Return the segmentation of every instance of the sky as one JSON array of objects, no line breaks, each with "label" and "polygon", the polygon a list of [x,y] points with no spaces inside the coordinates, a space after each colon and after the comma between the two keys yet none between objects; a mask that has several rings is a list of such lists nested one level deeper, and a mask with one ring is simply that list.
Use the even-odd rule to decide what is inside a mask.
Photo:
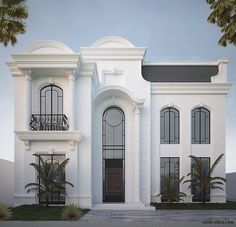
[{"label": "sky", "polygon": [[222,34],[217,26],[207,22],[207,18],[210,13],[209,7],[204,0],[95,0],[28,0],[29,16],[27,20],[27,29],[26,34],[18,36],[18,42],[13,48],[12,46],[4,47],[0,44],[0,155],[0,159],[14,160],[13,115],[14,115],[13,80],[5,63],[11,59],[11,54],[23,51],[25,47],[38,40],[56,40],[64,43],[76,52],[79,52],[80,47],[88,47],[98,39],[105,36],[116,35],[127,39],[137,47],[146,47],[147,50],[144,61],[212,61],[220,59],[228,59],[228,80],[233,83],[227,98],[226,131],[226,172],[236,172],[236,152],[234,149],[236,145],[236,57],[236,47],[231,45],[225,48],[218,45],[218,41]]}]

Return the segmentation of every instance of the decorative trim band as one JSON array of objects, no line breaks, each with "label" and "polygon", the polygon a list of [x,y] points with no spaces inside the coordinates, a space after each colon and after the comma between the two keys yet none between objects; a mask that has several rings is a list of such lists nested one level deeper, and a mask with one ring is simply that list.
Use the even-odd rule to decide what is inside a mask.
[{"label": "decorative trim band", "polygon": [[152,83],[151,86],[151,94],[155,95],[156,94],[193,94],[197,95],[202,94],[211,94],[226,95],[228,92],[232,84],[230,83],[181,83]]},{"label": "decorative trim band", "polygon": [[80,141],[82,138],[82,132],[78,131],[15,131],[15,133],[18,137],[20,140],[25,141],[71,141],[80,142]]}]

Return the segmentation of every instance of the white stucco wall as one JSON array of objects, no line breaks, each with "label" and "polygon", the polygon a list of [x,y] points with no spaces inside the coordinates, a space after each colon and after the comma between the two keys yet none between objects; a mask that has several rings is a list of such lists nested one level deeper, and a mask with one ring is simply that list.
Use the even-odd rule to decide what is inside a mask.
[{"label": "white stucco wall", "polygon": [[0,188],[0,203],[4,203],[10,206],[12,206],[14,202],[13,196],[14,194],[14,162],[6,160],[0,159],[0,183],[1,181]]},{"label": "white stucco wall", "polygon": [[[160,193],[160,157],[179,157],[180,177],[185,176],[190,172],[191,160],[188,156],[193,155],[199,157],[210,157],[210,163],[212,164],[220,154],[224,153],[225,149],[225,107],[225,95],[211,95],[189,94],[183,95],[173,94],[175,95],[168,94],[164,95],[158,94],[152,94],[152,131],[151,135],[152,141],[152,148],[151,152],[152,158],[152,195],[156,195]],[[180,144],[160,144],[160,110],[167,106],[172,106],[179,110],[180,118]],[[191,110],[201,105],[210,110],[210,144],[191,144]],[[211,202],[225,202],[225,191],[217,190],[211,191]],[[225,156],[218,165],[214,172],[215,175],[225,177]],[[184,201],[191,201],[191,192],[186,183],[185,185],[181,185],[180,190],[186,193],[189,196]],[[157,200],[153,197],[153,201]]]}]

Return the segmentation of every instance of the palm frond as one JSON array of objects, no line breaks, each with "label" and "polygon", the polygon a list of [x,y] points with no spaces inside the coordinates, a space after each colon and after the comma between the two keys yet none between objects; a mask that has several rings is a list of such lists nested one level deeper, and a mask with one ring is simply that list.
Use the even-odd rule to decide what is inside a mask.
[{"label": "palm frond", "polygon": [[210,185],[215,185],[216,184],[223,185],[225,184],[221,181],[214,181],[210,182]]},{"label": "palm frond", "polygon": [[212,186],[212,189],[219,189],[224,191],[224,189],[222,187],[218,186]]},{"label": "palm frond", "polygon": [[211,167],[209,172],[211,173],[209,174],[212,174],[220,160],[223,158],[224,154],[221,154],[215,161],[212,165],[212,167]]},{"label": "palm frond", "polygon": [[69,162],[69,158],[65,159],[60,165],[60,168],[64,168],[68,163]]},{"label": "palm frond", "polygon": [[41,185],[37,183],[28,183],[25,187],[25,188],[33,186],[41,187]]},{"label": "palm frond", "polygon": [[75,186],[71,183],[67,181],[65,181],[65,184],[67,184],[73,187]]},{"label": "palm frond", "polygon": [[212,181],[216,180],[220,180],[224,182],[226,182],[226,179],[223,177],[210,177],[211,182]]},{"label": "palm frond", "polygon": [[28,11],[25,0],[1,0],[0,3],[0,42],[5,46],[7,46],[10,42],[13,46],[17,41],[17,35],[20,34],[24,34],[26,30],[25,20],[28,16]]},{"label": "palm frond", "polygon": [[38,193],[39,192],[39,188],[37,187],[31,187],[33,188],[29,188],[26,192],[28,193],[33,192],[37,192]]},{"label": "palm frond", "polygon": [[30,163],[31,166],[35,168],[35,169],[39,174],[41,172],[41,168],[38,164],[34,163]]}]

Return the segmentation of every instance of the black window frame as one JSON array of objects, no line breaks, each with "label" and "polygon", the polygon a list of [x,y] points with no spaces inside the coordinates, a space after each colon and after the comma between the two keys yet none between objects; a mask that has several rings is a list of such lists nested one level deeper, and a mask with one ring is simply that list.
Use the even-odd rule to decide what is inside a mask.
[{"label": "black window frame", "polygon": [[[196,190],[196,187],[191,187],[191,193],[193,197],[192,196],[192,201],[195,202],[201,202],[203,201],[202,197],[203,199],[202,193],[204,192],[199,192],[199,194]],[[207,159],[208,161],[208,174],[209,176],[210,168],[210,157],[196,157],[202,161],[202,159]],[[209,202],[210,200],[210,189],[209,187],[209,191],[206,192],[207,196],[206,195],[206,199],[205,201]],[[193,171],[193,166],[194,162],[193,164],[194,160],[192,158],[191,160],[191,171]],[[191,178],[193,181],[193,177],[191,174]]]},{"label": "black window frame", "polygon": [[[49,204],[65,204],[65,192],[64,194],[59,192],[55,192],[55,194],[51,196],[51,199],[49,200]],[[47,156],[50,158],[46,160],[48,161],[49,159],[52,163],[53,162],[56,160],[54,157],[61,156],[63,156],[65,160],[66,156],[65,154],[39,154],[37,155],[41,157],[43,156]],[[39,192],[38,201],[39,199],[39,204],[46,204],[46,200],[43,200],[41,197],[40,193]],[[38,160],[39,166],[41,162],[40,158],[39,157]],[[38,178],[38,182],[40,185],[40,178]],[[65,175],[64,177],[66,177],[66,172]],[[57,201],[56,199],[57,197]]]},{"label": "black window frame", "polygon": [[[192,128],[191,132],[192,136],[191,135],[192,144],[210,144],[211,140],[210,138],[211,136],[211,122],[210,124],[211,119],[211,115],[210,110],[204,107],[196,107],[198,108],[194,108],[191,113],[191,128]],[[204,128],[204,133],[202,133],[202,128]],[[197,117],[197,114],[199,114],[199,117]]]},{"label": "black window frame", "polygon": [[[126,120],[124,111],[119,107],[117,106],[111,106],[107,108],[106,108],[102,116],[102,150],[103,172],[103,202],[125,202],[125,126],[125,120]],[[107,179],[106,170],[111,164],[115,165],[121,163],[123,164],[118,167],[122,167],[122,176],[123,190],[122,195],[114,196],[109,195],[109,194],[106,189]],[[121,116],[121,121],[119,124],[115,125],[111,125],[106,121],[108,120],[107,115],[110,111],[112,111],[115,110],[119,112],[122,117]],[[121,126],[121,138],[120,144],[117,144],[115,140],[117,133],[116,129],[120,126]],[[108,129],[107,127],[113,128],[112,137],[113,135],[112,142],[107,138],[108,131],[107,133]],[[121,151],[121,156],[117,157],[115,154],[119,151]],[[112,156],[107,153],[108,151],[112,151]]]},{"label": "black window frame", "polygon": [[[178,157],[161,157],[160,160],[160,192],[162,192],[164,190],[165,186],[163,185],[164,183],[162,180],[162,160],[167,159],[169,160],[165,162],[168,163],[168,171],[166,175],[165,173],[165,166],[164,168],[164,172],[163,176],[167,176],[167,174],[169,178],[173,178],[171,175],[173,174],[174,178],[180,180],[178,179],[180,179],[180,158]],[[171,163],[177,163],[178,167],[177,165],[177,173],[175,172],[171,173]],[[161,196],[161,201],[164,202],[168,201],[166,200],[168,199],[166,199],[162,197]],[[174,171],[176,171],[176,167],[174,167]],[[179,190],[179,184],[177,190],[178,192]]]},{"label": "black window frame", "polygon": [[[58,114],[63,114],[63,89],[60,87],[54,84],[50,84],[45,86],[40,89],[40,115],[42,115],[51,114],[51,115],[55,114],[60,115]],[[58,93],[58,91],[53,88],[57,88],[61,93],[61,96],[60,94],[57,94],[57,112],[53,112],[53,103],[54,105],[53,92],[56,91]],[[51,102],[50,109],[49,113],[47,113],[46,102],[46,94],[42,94],[49,91],[50,93],[50,98]],[[61,100],[61,107],[59,111],[59,108],[59,100]],[[43,112],[43,108],[42,104],[43,102],[42,100],[44,99],[44,110]],[[48,91],[45,89],[50,88]],[[47,91],[44,91],[45,90]]]},{"label": "black window frame", "polygon": [[[162,109],[160,112],[160,143],[163,144],[180,144],[180,115],[179,110],[173,107],[169,107]],[[167,115],[168,126],[167,129],[168,130],[166,133],[166,125],[165,127],[166,121],[166,113]],[[171,137],[171,132],[174,132],[174,136],[173,141]],[[174,117],[171,121],[171,113],[175,114],[174,115]],[[177,126],[177,130],[176,128]]]}]

